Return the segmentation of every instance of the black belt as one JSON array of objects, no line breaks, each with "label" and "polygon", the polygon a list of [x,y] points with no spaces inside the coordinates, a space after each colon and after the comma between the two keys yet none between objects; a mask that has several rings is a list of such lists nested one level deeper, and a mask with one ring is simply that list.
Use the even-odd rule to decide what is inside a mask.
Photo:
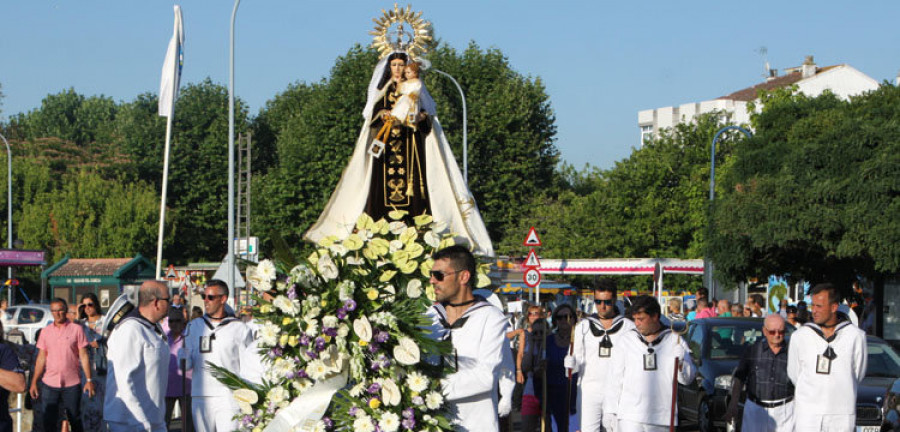
[{"label": "black belt", "polygon": [[789,396],[781,400],[765,402],[760,400],[753,395],[748,394],[747,399],[760,406],[764,408],[773,408],[781,406],[793,400],[793,396]]}]

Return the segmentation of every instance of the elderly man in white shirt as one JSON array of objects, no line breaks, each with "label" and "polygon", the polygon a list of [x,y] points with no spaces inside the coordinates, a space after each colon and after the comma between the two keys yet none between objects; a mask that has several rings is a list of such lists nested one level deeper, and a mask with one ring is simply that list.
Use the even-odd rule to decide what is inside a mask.
[{"label": "elderly man in white shirt", "polygon": [[840,296],[836,287],[828,282],[814,286],[810,291],[812,299],[811,309],[812,320],[793,333],[789,346],[787,372],[795,387],[794,408],[795,432],[808,431],[823,432],[836,431],[852,431],[855,427],[857,386],[863,380],[866,369],[867,355],[866,334],[851,323],[845,315],[838,312]]},{"label": "elderly man in white shirt", "polygon": [[138,307],[117,324],[108,341],[108,368],[103,415],[111,432],[149,431],[163,432],[167,430],[165,418],[165,397],[168,377],[169,349],[165,335],[158,323],[167,313],[170,301],[165,284],[158,281],[147,281],[141,285],[138,295]]},{"label": "elderly man in white shirt", "polygon": [[[696,369],[689,355],[686,342],[660,323],[660,306],[655,298],[648,296],[640,296],[631,303],[630,312],[636,328],[625,335],[621,343],[624,355],[614,358],[614,369],[623,371],[619,387],[618,420],[618,432],[665,432],[669,430],[671,420],[677,425],[677,410],[673,419],[670,417],[673,409],[673,382],[676,376],[679,383],[686,385],[692,382],[696,374]],[[674,364],[677,357],[679,366],[677,371]]]},{"label": "elderly man in white shirt", "polygon": [[457,245],[440,250],[434,254],[434,265],[431,272],[431,282],[434,286],[437,303],[427,312],[433,321],[435,337],[451,339],[454,351],[450,358],[457,370],[444,380],[444,394],[458,431],[487,432],[498,430],[497,394],[495,390],[501,374],[504,352],[508,350],[505,336],[508,326],[503,312],[482,298],[472,294],[473,286],[477,276],[475,259],[467,249]]},{"label": "elderly man in white shirt", "polygon": [[228,295],[228,287],[223,281],[214,279],[208,282],[203,298],[207,314],[190,322],[185,333],[185,342],[180,357],[187,359],[186,369],[193,370],[191,387],[192,407],[192,414],[197,432],[224,432],[238,429],[238,422],[232,418],[238,414],[239,409],[230,389],[213,376],[207,362],[239,373],[247,367],[241,363],[247,359],[247,350],[253,340],[252,332],[248,326],[228,312],[225,306]]}]

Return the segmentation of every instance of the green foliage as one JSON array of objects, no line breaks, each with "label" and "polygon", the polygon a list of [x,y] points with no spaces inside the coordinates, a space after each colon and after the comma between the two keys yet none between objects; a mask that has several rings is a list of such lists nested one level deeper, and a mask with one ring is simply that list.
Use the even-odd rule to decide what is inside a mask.
[{"label": "green foliage", "polygon": [[897,216],[900,212],[900,123],[900,89],[886,83],[875,91],[844,101],[828,93],[815,98],[798,95],[778,95],[768,98],[764,110],[753,119],[758,131],[754,138],[736,151],[733,167],[725,177],[722,196],[715,209],[715,235],[710,244],[710,251],[723,275],[733,279],[772,274],[790,274],[794,278],[847,282],[857,275],[871,276],[878,272],[900,271],[900,227]]}]

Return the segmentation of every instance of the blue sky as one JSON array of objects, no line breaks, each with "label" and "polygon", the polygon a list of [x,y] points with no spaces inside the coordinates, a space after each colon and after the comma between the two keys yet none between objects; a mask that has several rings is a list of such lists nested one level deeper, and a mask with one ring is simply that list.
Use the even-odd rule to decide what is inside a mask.
[{"label": "blue sky", "polygon": [[[672,1],[473,1],[411,1],[433,25],[439,39],[460,50],[471,41],[503,51],[518,72],[543,80],[557,118],[557,145],[564,159],[579,168],[586,163],[606,169],[627,156],[638,142],[637,111],[714,98],[762,81],[764,59],[758,49],[766,46],[771,66],[780,69],[799,65],[808,54],[821,66],[846,62],[879,81],[894,79],[900,69],[900,35],[896,23],[900,10],[898,1]],[[71,87],[83,95],[107,95],[121,102],[147,91],[157,92],[165,49],[172,32],[173,2],[143,0],[98,1],[2,0],[0,6],[0,81],[5,98],[2,102],[3,118],[38,107],[43,96]],[[269,99],[295,81],[317,81],[327,75],[336,58],[356,43],[369,44],[373,16],[394,3],[370,1],[243,0],[238,12],[236,54],[236,93],[256,112]],[[210,77],[217,83],[228,84],[228,35],[232,1],[184,0],[181,4],[185,20],[186,48],[183,84]]]}]

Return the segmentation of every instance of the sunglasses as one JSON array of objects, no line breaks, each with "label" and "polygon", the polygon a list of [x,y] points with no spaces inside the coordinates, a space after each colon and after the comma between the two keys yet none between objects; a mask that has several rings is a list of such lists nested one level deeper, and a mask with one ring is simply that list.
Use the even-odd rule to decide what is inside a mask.
[{"label": "sunglasses", "polygon": [[542,314],[539,312],[530,312],[529,311],[528,316],[539,316]]},{"label": "sunglasses", "polygon": [[569,320],[573,317],[571,314],[565,313],[567,314],[560,314],[555,316],[555,319],[558,320]]},{"label": "sunglasses", "polygon": [[604,305],[611,306],[615,304],[615,300],[613,299],[604,300],[598,299],[594,299],[594,303],[597,305]]},{"label": "sunglasses", "polygon": [[444,279],[447,275],[451,275],[459,272],[460,271],[456,271],[448,272],[436,270],[431,270],[430,273],[431,277],[432,277],[439,282],[444,280]]},{"label": "sunglasses", "polygon": [[766,329],[765,332],[771,335],[785,335],[785,331],[784,329],[778,330],[772,330]]},{"label": "sunglasses", "polygon": [[166,298],[161,297],[157,297],[156,301],[157,300],[163,300],[169,302],[167,301],[171,301],[170,298],[171,297],[164,297]]},{"label": "sunglasses", "polygon": [[224,294],[207,294],[203,296],[204,301],[205,300],[212,301],[220,297],[224,296]]},{"label": "sunglasses", "polygon": [[95,307],[95,304],[91,302],[92,303],[84,303],[83,306],[86,307]]}]

